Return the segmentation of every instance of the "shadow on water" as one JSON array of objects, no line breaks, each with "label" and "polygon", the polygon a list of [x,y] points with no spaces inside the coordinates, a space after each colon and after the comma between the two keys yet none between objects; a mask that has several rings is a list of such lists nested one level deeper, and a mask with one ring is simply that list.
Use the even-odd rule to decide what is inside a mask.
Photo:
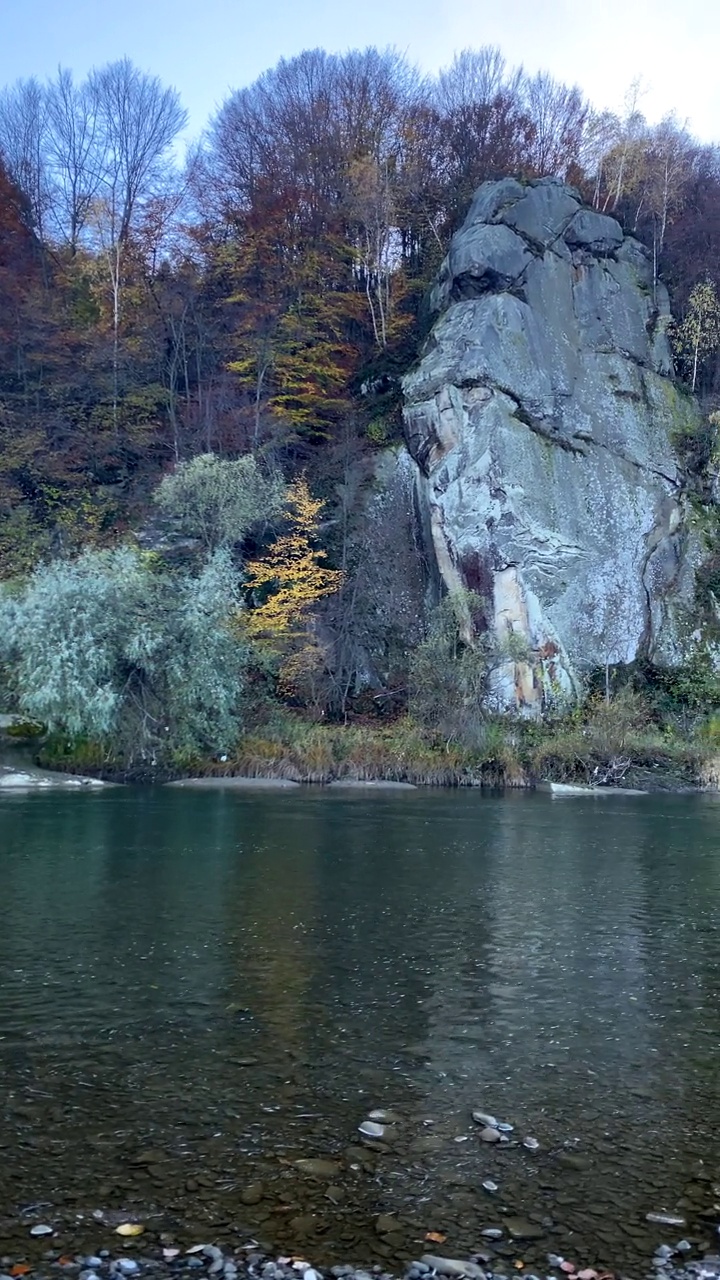
[{"label": "shadow on water", "polygon": [[[635,1268],[669,1232],[646,1222],[647,1212],[668,1211],[688,1220],[681,1233],[698,1242],[712,1239],[720,1120],[718,974],[720,964],[719,804],[708,796],[562,801],[531,795],[195,792],[155,790],[2,797],[0,806],[0,1064],[6,1101],[0,1140],[0,1235],[26,1247],[33,1204],[69,1227],[78,1213],[132,1214],[181,1240],[257,1238],[321,1261],[396,1262],[422,1253],[427,1230],[443,1233],[453,1257],[484,1247],[483,1228],[504,1227],[500,1256],[536,1262],[550,1250],[587,1262]],[[485,1146],[469,1116],[477,1106],[516,1125],[506,1147]],[[369,1110],[380,1107],[398,1113],[384,1144],[364,1144],[357,1130]],[[541,1145],[534,1153],[515,1141],[531,1133]],[[490,1177],[500,1189],[492,1196],[481,1185]],[[94,1223],[86,1243],[98,1247]]]}]

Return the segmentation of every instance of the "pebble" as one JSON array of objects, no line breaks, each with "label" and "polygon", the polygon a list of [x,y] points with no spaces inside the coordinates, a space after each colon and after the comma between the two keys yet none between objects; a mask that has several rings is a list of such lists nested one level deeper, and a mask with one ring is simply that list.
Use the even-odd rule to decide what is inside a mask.
[{"label": "pebble", "polygon": [[34,1226],[30,1230],[30,1235],[33,1237],[43,1237],[53,1234],[53,1229],[51,1226],[44,1224],[39,1224]]},{"label": "pebble", "polygon": [[477,1123],[486,1127],[497,1128],[498,1126],[498,1121],[491,1115],[477,1110],[472,1112],[472,1119]]},{"label": "pebble", "polygon": [[665,1213],[659,1213],[654,1212],[646,1214],[646,1221],[656,1224],[671,1226],[686,1226],[685,1218]]},{"label": "pebble", "polygon": [[422,1261],[433,1270],[443,1275],[455,1278],[464,1277],[469,1277],[469,1280],[486,1280],[485,1274],[481,1268],[474,1263],[430,1255],[424,1255]]},{"label": "pebble", "polygon": [[[266,1280],[395,1280],[381,1265],[357,1271],[351,1266],[334,1266],[328,1269],[317,1269],[309,1262],[283,1257],[274,1262],[268,1255],[271,1246],[252,1243],[244,1248],[244,1257],[235,1259],[214,1245],[198,1245],[182,1259],[181,1268],[204,1268],[206,1275],[225,1280],[251,1280],[256,1276]],[[409,1264],[398,1275],[405,1280],[431,1280],[436,1276],[441,1280],[509,1280],[507,1272],[492,1250],[474,1252],[470,1261],[426,1254]],[[169,1268],[153,1257],[142,1257],[139,1262],[129,1257],[112,1258],[107,1250],[99,1250],[97,1255],[79,1255],[67,1261],[64,1269],[81,1280],[122,1280],[143,1275],[154,1280],[181,1280],[176,1267]],[[663,1243],[656,1248],[647,1276],[656,1280],[720,1280],[720,1259],[706,1257],[701,1261],[690,1261],[684,1257],[673,1267],[673,1256],[690,1254],[694,1248],[688,1240],[682,1239],[674,1247]],[[542,1233],[535,1225],[509,1216],[505,1225],[510,1240],[535,1239]],[[551,1252],[546,1258],[554,1273],[543,1278],[524,1271],[525,1280],[558,1280],[558,1272],[569,1271],[573,1265]],[[479,1234],[507,1255],[508,1249],[496,1243],[507,1238],[502,1227],[486,1227]],[[12,1258],[3,1256],[0,1260],[0,1280],[11,1280]],[[578,1272],[569,1280],[599,1280],[598,1273],[589,1268]],[[381,1215],[376,1221],[384,1228],[395,1224],[395,1218]],[[58,1250],[43,1255],[47,1262],[57,1265]],[[26,1280],[39,1280],[50,1275],[41,1270]],[[488,1179],[483,1187],[498,1190],[497,1184]],[[160,1244],[172,1239],[161,1235]]]},{"label": "pebble", "polygon": [[479,1136],[481,1141],[488,1143],[496,1143],[501,1141],[501,1135],[497,1128],[487,1126],[480,1130]]},{"label": "pebble", "polygon": [[534,1151],[538,1150],[540,1145],[538,1139],[528,1136],[523,1139],[522,1145],[528,1150]]},{"label": "pebble", "polygon": [[488,1179],[482,1182],[483,1189],[490,1193],[496,1193],[499,1189],[498,1185],[493,1180]]},{"label": "pebble", "polygon": [[382,1138],[385,1133],[385,1125],[368,1120],[365,1120],[359,1127],[359,1131],[363,1136],[371,1138]]}]

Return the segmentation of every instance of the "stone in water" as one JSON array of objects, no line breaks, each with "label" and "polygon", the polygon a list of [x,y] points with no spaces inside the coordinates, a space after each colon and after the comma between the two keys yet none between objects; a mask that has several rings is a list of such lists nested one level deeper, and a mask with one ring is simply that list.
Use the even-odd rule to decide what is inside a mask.
[{"label": "stone in water", "polygon": [[479,1136],[482,1141],[488,1143],[498,1143],[501,1139],[501,1135],[496,1128],[488,1126],[481,1130]]},{"label": "stone in water", "polygon": [[472,1112],[472,1119],[477,1123],[485,1127],[498,1128],[498,1121],[491,1115],[477,1110]]},{"label": "stone in water", "polygon": [[53,1229],[50,1225],[40,1224],[31,1228],[30,1235],[34,1237],[41,1237],[51,1235],[53,1234]]},{"label": "stone in water", "polygon": [[382,1138],[385,1133],[385,1126],[370,1120],[365,1120],[359,1127],[359,1132],[364,1136],[370,1138]]}]

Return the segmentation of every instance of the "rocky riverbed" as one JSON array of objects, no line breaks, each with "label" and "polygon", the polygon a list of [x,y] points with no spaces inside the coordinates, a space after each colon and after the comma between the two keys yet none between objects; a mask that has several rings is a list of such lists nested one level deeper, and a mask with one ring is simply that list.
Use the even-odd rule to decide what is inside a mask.
[{"label": "rocky riverbed", "polygon": [[[97,1253],[63,1254],[57,1247],[43,1250],[42,1255],[30,1262],[26,1257],[0,1256],[0,1280],[51,1280],[64,1275],[70,1280],[161,1280],[250,1280],[395,1280],[394,1276],[377,1265],[367,1269],[341,1264],[323,1270],[302,1257],[268,1254],[255,1239],[235,1247],[201,1244],[182,1249],[170,1235],[162,1249],[127,1251],[99,1249]],[[508,1270],[488,1265],[486,1252],[482,1251],[466,1261],[428,1253],[408,1263],[404,1271],[405,1280],[508,1280]],[[689,1262],[690,1242],[680,1240],[675,1246],[661,1245],[647,1270],[647,1280],[720,1280],[720,1256],[710,1255]],[[592,1268],[577,1269],[574,1263],[549,1253],[546,1267],[535,1273],[516,1263],[516,1268],[530,1280],[616,1280],[613,1272],[600,1273]],[[50,1225],[42,1223],[31,1228],[31,1240],[55,1241],[56,1233]],[[143,1229],[137,1224],[125,1224],[127,1231]]]},{"label": "rocky riverbed", "polygon": [[[375,1215],[370,1238],[356,1237],[354,1248],[365,1253],[365,1266],[334,1263],[323,1234],[335,1235],[331,1219],[347,1220],[342,1160],[306,1156],[292,1162],[299,1175],[324,1193],[326,1223],[314,1211],[302,1217],[286,1188],[279,1211],[289,1214],[284,1254],[248,1226],[254,1219],[275,1234],[264,1206],[273,1190],[266,1182],[251,1183],[235,1193],[235,1213],[227,1216],[213,1243],[192,1243],[193,1226],[179,1217],[148,1206],[145,1211],[94,1208],[80,1213],[50,1201],[16,1207],[15,1215],[0,1216],[0,1246],[12,1250],[0,1255],[0,1280],[51,1280],[63,1274],[71,1280],[116,1280],[136,1276],[228,1280],[468,1280],[505,1280],[519,1275],[538,1280],[720,1280],[720,1258],[712,1250],[719,1231],[720,1204],[707,1205],[691,1229],[683,1216],[661,1207],[644,1213],[643,1232],[668,1237],[656,1246],[652,1258],[636,1248],[633,1263],[609,1264],[607,1244],[601,1244],[604,1259],[591,1255],[577,1232],[560,1225],[556,1208],[554,1218],[508,1204],[506,1191],[490,1176],[476,1187],[484,1208],[464,1215],[464,1232],[452,1223],[457,1211],[450,1198],[444,1212],[433,1206],[421,1181],[405,1213],[389,1207]],[[514,1149],[541,1160],[547,1152],[537,1138],[477,1108],[471,1112],[471,1132],[480,1152],[511,1155]],[[358,1126],[358,1145],[348,1149],[349,1168],[357,1173],[392,1143],[404,1119],[392,1110],[374,1108]],[[154,1174],[165,1163],[160,1151],[141,1152],[134,1163]],[[565,1166],[579,1177],[585,1165],[581,1157],[565,1152]],[[468,1253],[450,1256],[460,1236],[477,1241]],[[384,1181],[371,1164],[376,1192]],[[436,1135],[430,1135],[432,1145],[427,1154],[437,1151]],[[463,1135],[455,1135],[455,1144],[469,1140]],[[546,1251],[551,1240],[556,1240],[555,1251]],[[620,1233],[630,1224],[617,1223]]]}]

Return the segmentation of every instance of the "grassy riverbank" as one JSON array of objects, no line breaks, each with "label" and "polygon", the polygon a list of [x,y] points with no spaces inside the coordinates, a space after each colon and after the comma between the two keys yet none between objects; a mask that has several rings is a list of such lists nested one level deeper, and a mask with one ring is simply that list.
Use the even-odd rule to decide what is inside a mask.
[{"label": "grassy riverbank", "polygon": [[342,779],[399,781],[426,786],[482,786],[529,787],[542,780],[666,789],[718,786],[720,759],[720,727],[713,720],[690,732],[649,720],[635,698],[620,697],[608,704],[598,699],[568,716],[539,723],[505,719],[485,720],[478,727],[472,746],[443,740],[404,716],[389,722],[318,723],[285,713],[241,737],[234,752],[222,757],[175,758],[162,767],[152,762],[129,765],[113,753],[112,744],[69,741],[52,736],[41,745],[37,759],[43,766],[109,778],[144,781],[191,776],[226,776],[267,777],[320,784]]}]

